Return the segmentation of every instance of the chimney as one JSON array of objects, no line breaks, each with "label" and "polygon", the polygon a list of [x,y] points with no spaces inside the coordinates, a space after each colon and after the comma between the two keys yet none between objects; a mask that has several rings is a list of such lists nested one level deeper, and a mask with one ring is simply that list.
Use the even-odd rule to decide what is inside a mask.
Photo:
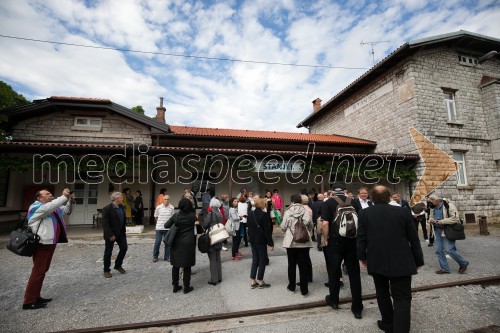
[{"label": "chimney", "polygon": [[319,98],[316,98],[313,102],[312,100],[313,106],[313,112],[314,112],[318,111],[321,107],[321,102],[323,101]]},{"label": "chimney", "polygon": [[163,107],[163,97],[160,97],[160,104],[156,109],[157,112],[156,116],[156,120],[164,124],[166,123],[165,119],[165,115],[166,109],[167,108]]}]

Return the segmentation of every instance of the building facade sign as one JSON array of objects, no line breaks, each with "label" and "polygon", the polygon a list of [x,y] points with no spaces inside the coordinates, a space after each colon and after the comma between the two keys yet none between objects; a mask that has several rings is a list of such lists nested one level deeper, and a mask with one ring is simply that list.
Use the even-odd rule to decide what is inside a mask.
[{"label": "building facade sign", "polygon": [[392,81],[385,84],[356,102],[348,107],[344,110],[344,116],[347,116],[369,104],[376,100],[384,95],[393,91],[393,86]]}]

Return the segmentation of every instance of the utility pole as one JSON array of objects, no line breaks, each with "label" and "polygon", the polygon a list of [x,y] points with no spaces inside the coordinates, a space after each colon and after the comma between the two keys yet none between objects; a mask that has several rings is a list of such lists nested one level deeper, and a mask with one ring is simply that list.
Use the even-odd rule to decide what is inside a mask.
[{"label": "utility pole", "polygon": [[388,43],[391,41],[383,41],[365,42],[361,41],[360,45],[362,46],[365,45],[371,45],[371,52],[373,61],[373,65],[375,65],[374,52],[374,45],[377,44],[384,43]]}]

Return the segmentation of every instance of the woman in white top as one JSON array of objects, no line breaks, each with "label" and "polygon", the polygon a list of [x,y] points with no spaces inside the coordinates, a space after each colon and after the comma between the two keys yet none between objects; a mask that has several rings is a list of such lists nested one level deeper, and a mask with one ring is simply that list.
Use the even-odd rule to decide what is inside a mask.
[{"label": "woman in white top", "polygon": [[248,241],[246,225],[248,213],[249,213],[249,207],[250,205],[245,195],[241,195],[239,199],[238,206],[238,214],[241,218],[240,234],[243,238],[245,243],[245,247],[248,247]]},{"label": "woman in white top", "polygon": [[241,256],[244,256],[239,252],[239,248],[241,241],[240,230],[242,217],[238,213],[238,205],[239,201],[237,198],[233,198],[230,200],[229,217],[230,221],[226,223],[232,223],[233,227],[232,250],[232,256],[231,261],[240,261]]}]

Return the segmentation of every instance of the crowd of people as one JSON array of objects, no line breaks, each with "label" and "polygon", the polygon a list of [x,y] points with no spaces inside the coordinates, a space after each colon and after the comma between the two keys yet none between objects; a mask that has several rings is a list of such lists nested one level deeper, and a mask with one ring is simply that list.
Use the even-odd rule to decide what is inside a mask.
[{"label": "crowd of people", "polygon": [[[263,198],[243,188],[235,198],[225,195],[215,198],[208,189],[202,196],[201,212],[196,214],[196,200],[193,192],[186,188],[175,210],[166,189],[161,188],[154,213],[156,232],[152,256],[153,263],[158,261],[162,241],[174,226],[176,230],[170,246],[164,245],[163,259],[171,263],[173,292],[189,293],[194,289],[191,285],[191,271],[196,262],[197,236],[216,226],[229,224],[231,244],[231,261],[238,262],[243,256],[239,247],[250,245],[252,257],[249,277],[250,288],[271,288],[264,278],[269,259],[268,251],[274,250],[273,231],[276,224],[284,234],[282,246],[286,251],[288,266],[288,292],[295,293],[297,285],[303,297],[309,294],[308,284],[313,281],[313,269],[309,250],[314,247],[323,252],[328,275],[326,303],[334,309],[339,309],[339,293],[343,283],[343,271],[348,275],[352,299],[351,310],[355,318],[361,319],[363,308],[360,269],[366,269],[373,278],[382,319],[377,322],[380,329],[387,332],[408,332],[410,328],[411,278],[424,263],[418,232],[419,225],[429,246],[434,246],[440,268],[435,274],[450,274],[447,255],[459,263],[458,273],[464,273],[470,264],[457,252],[455,241],[447,238],[443,232],[446,225],[459,223],[458,212],[454,204],[433,193],[426,200],[411,207],[398,193],[391,193],[387,187],[378,184],[369,191],[366,187],[360,188],[356,197],[350,195],[341,184],[334,183],[330,191],[323,193],[303,190],[291,196],[289,206],[285,209],[283,199],[277,190],[266,190]],[[37,229],[41,241],[33,257],[33,269],[24,295],[23,309],[38,309],[46,306],[52,299],[41,297],[42,284],[57,243],[67,242],[62,215],[71,213],[74,195],[67,188],[56,200],[48,190],[39,191],[28,212],[28,223],[31,227],[44,226]],[[120,247],[113,268],[121,274],[127,273],[122,266],[127,250],[126,227],[133,215],[137,224],[142,221],[137,212],[144,210],[140,190],[135,198],[126,190],[111,193],[111,203],[102,209],[102,222],[105,245],[103,263],[104,278],[111,278],[111,257],[115,243]],[[209,285],[218,285],[223,279],[221,252],[228,250],[228,239],[210,246],[208,253],[210,269]],[[349,223],[355,223],[356,227],[353,235],[346,232]],[[299,282],[296,276],[298,266]]]}]

